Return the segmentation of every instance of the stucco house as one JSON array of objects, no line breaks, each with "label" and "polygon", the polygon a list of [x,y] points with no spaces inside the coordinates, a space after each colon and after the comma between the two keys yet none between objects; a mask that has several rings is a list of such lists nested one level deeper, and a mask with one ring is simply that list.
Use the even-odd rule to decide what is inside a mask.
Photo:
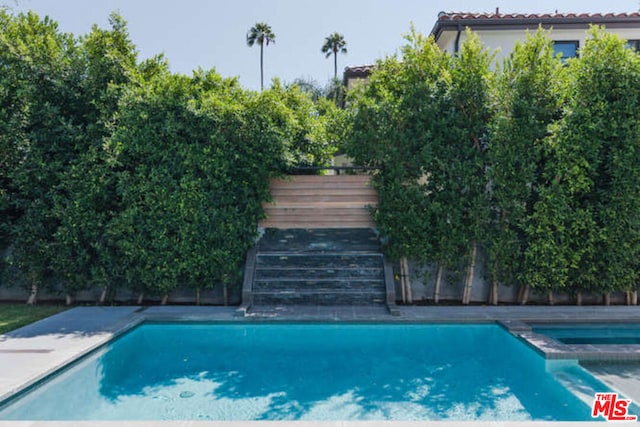
[{"label": "stucco house", "polygon": [[345,67],[343,75],[343,84],[348,90],[353,88],[357,84],[367,80],[371,72],[373,65],[363,65],[359,66]]},{"label": "stucco house", "polygon": [[[599,25],[627,40],[630,48],[640,49],[640,12],[624,13],[597,13],[591,14],[581,13],[521,14],[514,13],[504,14],[497,9],[494,13],[476,13],[440,12],[431,33],[440,48],[453,54],[457,52],[465,39],[465,29],[469,28],[478,34],[485,46],[496,53],[495,62],[500,64],[513,49],[517,41],[525,41],[527,32],[534,32],[540,27],[551,30],[550,35],[557,51],[564,59],[579,55],[579,48],[584,45],[587,35],[587,31],[591,25]],[[349,89],[359,81],[366,80],[373,67],[372,65],[345,67],[343,82]]]},{"label": "stucco house", "polygon": [[605,27],[608,31],[628,40],[630,47],[637,49],[640,39],[640,13],[577,14],[573,13],[535,14],[502,14],[497,9],[495,13],[451,13],[441,12],[431,32],[440,48],[451,53],[456,53],[465,39],[465,29],[469,28],[478,34],[485,46],[496,53],[496,62],[501,63],[514,48],[516,41],[525,41],[527,31],[534,32],[539,27],[550,30],[556,51],[566,58],[577,56],[587,37],[587,31],[591,25],[600,25]]}]

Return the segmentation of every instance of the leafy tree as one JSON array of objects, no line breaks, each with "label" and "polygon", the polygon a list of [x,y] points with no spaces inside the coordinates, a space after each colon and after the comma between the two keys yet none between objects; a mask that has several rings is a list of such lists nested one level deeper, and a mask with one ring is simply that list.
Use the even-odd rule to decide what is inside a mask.
[{"label": "leafy tree", "polygon": [[119,209],[114,179],[106,164],[103,149],[104,139],[110,134],[109,125],[114,119],[123,88],[137,78],[138,72],[135,47],[129,37],[124,19],[114,13],[110,17],[111,29],[105,30],[94,26],[90,34],[80,39],[80,48],[83,54],[85,74],[80,87],[80,94],[84,106],[82,116],[77,118],[82,127],[83,135],[77,146],[77,156],[69,167],[62,173],[62,195],[56,198],[56,210],[61,213],[59,227],[55,234],[53,266],[63,280],[64,289],[69,297],[80,290],[93,286],[104,287],[102,302],[113,284],[118,283],[120,278],[112,275],[117,269],[112,264],[112,251],[105,238],[107,224]]},{"label": "leafy tree", "polygon": [[486,161],[487,129],[492,113],[489,107],[489,95],[490,65],[493,57],[482,45],[477,35],[467,30],[466,39],[457,55],[452,59],[451,84],[448,95],[453,106],[449,111],[448,128],[441,145],[434,145],[435,167],[430,173],[431,191],[439,193],[446,198],[452,226],[461,234],[452,237],[457,239],[458,244],[466,246],[468,253],[468,263],[462,302],[468,305],[474,276],[479,242],[486,238],[489,207],[486,189],[487,180],[486,173],[487,159]]},{"label": "leafy tree", "polygon": [[334,155],[344,151],[344,145],[349,133],[352,121],[350,112],[338,106],[332,100],[325,98],[321,98],[316,103],[316,108],[319,114],[318,118],[324,131],[324,137],[327,142],[327,154]]},{"label": "leafy tree", "polygon": [[329,123],[327,118],[322,115],[308,94],[304,93],[297,85],[285,87],[276,79],[272,87],[258,95],[256,99],[263,104],[263,108],[276,122],[280,136],[286,148],[283,159],[282,170],[308,166],[329,166],[336,149],[335,141],[331,140],[328,129]]},{"label": "leafy tree", "polygon": [[337,78],[330,80],[325,88],[326,98],[333,100],[336,106],[340,107],[344,107],[346,100],[346,88],[341,80]]},{"label": "leafy tree", "polygon": [[436,261],[444,263],[457,263],[459,259],[455,244],[451,246],[452,236],[445,206],[438,199],[439,193],[433,185],[432,169],[439,159],[435,157],[434,146],[443,146],[449,117],[443,114],[452,107],[447,96],[451,81],[451,58],[440,50],[433,40],[412,31],[407,37],[408,44],[402,48],[402,59],[390,57],[378,62],[368,84],[360,89],[351,103],[353,119],[346,145],[346,151],[358,164],[378,168],[374,181],[380,195],[380,202],[373,215],[381,230],[387,253],[393,260],[406,256],[425,263]]},{"label": "leafy tree", "polygon": [[476,254],[476,243],[484,237],[487,211],[484,140],[490,113],[488,106],[488,86],[490,55],[483,49],[476,36],[469,33],[459,55],[454,58],[442,52],[431,38],[427,38],[413,31],[407,38],[409,43],[402,50],[402,59],[390,58],[378,63],[369,83],[353,105],[354,121],[346,151],[360,163],[381,168],[375,179],[380,195],[380,203],[374,215],[388,243],[387,251],[392,258],[407,256],[425,263],[437,262],[439,266],[436,281],[436,300],[444,268],[458,270],[461,260],[470,254],[464,302],[467,302]]},{"label": "leafy tree", "polygon": [[[3,131],[1,136],[3,169],[2,176],[5,207],[10,213],[5,219],[10,219],[11,241],[13,245],[13,264],[27,276],[31,289],[29,303],[35,303],[39,285],[53,279],[51,263],[53,255],[53,236],[60,222],[60,215],[55,208],[60,192],[62,173],[73,161],[82,133],[77,118],[82,115],[83,104],[79,95],[83,72],[81,57],[74,36],[59,33],[56,23],[47,18],[41,19],[33,13],[13,17],[1,11],[2,29],[0,36],[0,62],[3,68],[0,95],[0,121]],[[7,208],[7,197],[10,203]]]},{"label": "leafy tree", "polygon": [[488,269],[492,283],[491,302],[497,303],[497,283],[525,286],[525,253],[528,243],[526,231],[531,219],[534,204],[539,200],[538,193],[542,178],[541,174],[545,158],[542,147],[542,141],[549,133],[548,127],[560,116],[561,104],[562,64],[554,55],[552,42],[543,30],[539,30],[533,35],[528,35],[525,43],[517,43],[509,57],[505,60],[503,70],[497,74],[494,94],[496,113],[491,124],[491,133],[488,151],[490,190],[492,208],[492,227],[487,239],[488,258]]},{"label": "leafy tree", "polygon": [[246,251],[253,244],[257,230],[256,224],[264,215],[261,203],[268,199],[268,179],[278,171],[284,154],[281,133],[276,119],[262,100],[270,91],[255,96],[244,92],[234,79],[223,79],[214,72],[197,71],[192,78],[168,74],[159,75],[139,86],[128,86],[121,102],[116,127],[107,144],[115,174],[121,210],[108,225],[107,238],[115,246],[121,274],[129,288],[144,294],[165,295],[180,285],[189,286],[197,292],[220,283],[227,285],[237,283]]},{"label": "leafy tree", "polygon": [[540,189],[540,201],[535,205],[533,220],[528,229],[530,244],[526,254],[528,264],[527,277],[533,286],[540,289],[601,291],[605,293],[616,290],[630,291],[636,289],[639,271],[640,239],[640,175],[638,147],[640,131],[638,114],[640,63],[637,55],[624,47],[624,41],[600,28],[593,28],[579,58],[569,62],[568,106],[565,115],[546,142],[545,148],[550,156],[545,169],[546,185]]},{"label": "leafy tree", "polygon": [[275,35],[269,25],[263,22],[258,22],[249,31],[246,37],[247,45],[252,48],[257,43],[260,47],[260,67],[261,87],[261,91],[264,87],[263,68],[263,55],[264,47],[269,45],[269,43],[275,43]]},{"label": "leafy tree", "polygon": [[321,99],[326,96],[324,88],[316,81],[312,79],[297,78],[292,82],[291,86],[295,86],[299,87],[300,91],[308,95],[313,100],[311,101],[317,102]]},{"label": "leafy tree", "polygon": [[[345,102],[345,87],[339,79],[332,79],[323,87],[316,81],[300,78],[296,78],[290,86],[298,86],[301,91],[309,96],[314,103],[321,103],[326,105],[325,101],[330,100],[336,106],[343,107]],[[325,107],[318,107],[319,109],[323,109]]]},{"label": "leafy tree", "polygon": [[345,40],[343,35],[337,32],[334,32],[325,38],[325,41],[321,49],[321,52],[324,53],[326,58],[329,58],[332,54],[334,58],[334,80],[338,79],[337,78],[337,54],[340,53],[347,54],[347,44]]},{"label": "leafy tree", "polygon": [[[3,216],[5,229],[12,231],[7,244],[12,244],[13,270],[21,270],[27,277],[32,291],[29,302],[35,302],[39,285],[54,281],[59,282],[69,298],[79,290],[98,284],[104,286],[119,281],[111,275],[113,268],[104,236],[107,224],[118,208],[114,182],[106,165],[102,147],[117,108],[121,90],[137,73],[135,48],[129,40],[125,22],[116,14],[110,15],[111,31],[94,27],[89,35],[78,40],[71,35],[59,34],[56,23],[46,18],[42,21],[34,14],[14,16],[3,15],[2,50],[2,63],[6,65],[5,87],[14,89],[3,96],[3,105],[15,107],[3,109],[0,125],[8,129],[3,142],[3,154],[8,158],[3,187],[8,215]],[[142,74],[150,71],[141,69]]]}]

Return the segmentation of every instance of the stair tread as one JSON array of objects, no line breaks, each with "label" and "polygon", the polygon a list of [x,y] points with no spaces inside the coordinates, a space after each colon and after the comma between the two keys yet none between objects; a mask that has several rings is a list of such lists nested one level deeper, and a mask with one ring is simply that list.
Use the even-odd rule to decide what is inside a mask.
[{"label": "stair tread", "polygon": [[261,206],[266,209],[298,209],[302,210],[313,209],[348,209],[367,210],[370,205],[366,205],[349,202],[312,202],[304,201],[306,202],[284,203],[280,204],[272,203],[267,203]]},{"label": "stair tread", "polygon": [[340,201],[344,199],[358,201],[361,199],[371,199],[375,200],[379,199],[378,193],[373,191],[367,192],[360,191],[348,192],[340,192],[324,189],[316,192],[308,191],[287,192],[283,194],[278,192],[271,193],[274,200],[282,199],[289,200],[304,199],[302,198],[310,199],[312,198],[321,201],[326,199],[331,200]]},{"label": "stair tread", "polygon": [[257,251],[253,267],[252,305],[257,306],[267,305],[300,306],[372,306],[383,305],[386,300],[386,289],[383,257],[378,236],[371,226],[365,226],[322,229],[315,224],[308,229],[291,227],[291,221],[285,221],[288,225],[283,229],[266,230],[257,245]]},{"label": "stair tread", "polygon": [[[258,256],[274,257],[275,256],[285,256],[289,255],[294,256],[313,256],[336,257],[346,258],[355,257],[369,257],[376,256],[383,257],[382,253],[375,249],[348,250],[342,251],[331,250],[328,246],[325,250],[320,246],[312,246],[316,249],[305,248],[301,249],[296,249],[289,251],[284,251],[280,249],[273,249],[269,250],[269,247],[261,248]],[[366,247],[366,242],[361,246]],[[321,251],[320,253],[316,253],[316,251]]]},{"label": "stair tread", "polygon": [[369,218],[370,216],[369,212],[365,210],[359,211],[355,210],[347,211],[335,208],[331,209],[323,209],[320,208],[316,209],[311,209],[307,212],[301,211],[297,209],[266,210],[267,219],[272,218],[308,219],[313,218],[326,219],[327,217],[331,218],[335,218],[336,221],[351,218]]},{"label": "stair tread", "polygon": [[338,292],[334,289],[294,289],[286,290],[280,289],[276,292],[270,292],[266,290],[258,290],[253,291],[253,295],[271,295],[275,296],[282,295],[298,295],[303,296],[319,294],[322,295],[329,295],[333,294],[338,296],[343,295],[356,295],[369,296],[376,295],[383,296],[384,292],[374,289],[369,292],[363,292],[361,289],[349,290]]},{"label": "stair tread", "polygon": [[344,286],[353,283],[371,284],[372,286],[384,283],[384,278],[345,278],[344,280],[325,278],[327,279],[311,278],[308,279],[300,277],[295,278],[258,278],[254,280],[254,283],[289,283],[294,284],[298,283],[303,284],[310,284],[327,285],[332,284],[338,286]]},{"label": "stair tread", "polygon": [[366,195],[376,195],[379,193],[373,187],[362,185],[336,186],[332,184],[323,187],[321,186],[282,186],[270,187],[271,194],[293,195],[297,194],[302,195],[307,194],[310,192],[324,194],[347,195],[357,195],[361,194]]},{"label": "stair tread", "polygon": [[265,228],[289,228],[293,227],[302,228],[323,228],[330,229],[351,228],[355,226],[375,226],[374,221],[353,221],[340,223],[336,222],[324,222],[294,221],[296,222],[288,221],[264,221],[259,224],[260,227]]},{"label": "stair tread", "polygon": [[333,299],[326,299],[327,295],[321,294],[299,296],[293,301],[289,298],[279,298],[273,295],[257,295],[253,307],[265,305],[270,306],[276,305],[281,306],[372,306],[385,304],[385,299],[377,296],[370,296],[366,298],[359,298],[348,295],[343,295],[344,298],[339,300]]},{"label": "stair tread", "polygon": [[272,218],[276,219],[289,218],[293,220],[300,219],[305,219],[316,218],[321,220],[329,218],[337,221],[342,220],[358,218],[367,219],[371,217],[367,210],[357,211],[347,211],[336,209],[311,209],[306,212],[298,210],[286,209],[280,210],[266,210],[267,220]]},{"label": "stair tread", "polygon": [[267,217],[258,224],[263,228],[275,228],[279,229],[294,228],[304,228],[341,229],[362,227],[366,228],[375,227],[375,223],[371,217],[369,209],[377,205],[379,201],[377,190],[372,186],[371,175],[300,175],[287,177],[283,179],[273,179],[270,184],[270,189],[273,201],[269,203],[262,203]]},{"label": "stair tread", "polygon": [[371,182],[371,175],[291,175],[285,178],[276,178],[272,179],[271,183],[298,183],[321,182]]},{"label": "stair tread", "polygon": [[382,272],[382,266],[378,267],[335,267],[324,269],[321,267],[280,267],[260,266],[256,266],[256,271],[288,272],[289,271],[298,271],[306,273],[319,272],[324,272],[328,273],[335,272],[354,272],[358,271],[375,272]]}]

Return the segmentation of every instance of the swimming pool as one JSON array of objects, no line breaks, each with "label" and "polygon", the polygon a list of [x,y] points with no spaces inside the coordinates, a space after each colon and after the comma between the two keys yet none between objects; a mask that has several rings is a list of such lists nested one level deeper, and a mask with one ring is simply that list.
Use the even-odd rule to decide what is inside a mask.
[{"label": "swimming pool", "polygon": [[640,344],[640,324],[613,324],[609,323],[603,324],[594,323],[584,324],[581,323],[571,324],[564,324],[554,325],[536,325],[531,329],[535,333],[545,335],[558,341],[565,344]]},{"label": "swimming pool", "polygon": [[575,363],[566,362],[553,366],[525,344],[496,324],[450,324],[446,325],[392,324],[150,324],[138,327],[0,409],[0,420],[369,420],[590,420],[590,407],[566,388],[566,378],[583,378],[586,384],[595,381]]}]

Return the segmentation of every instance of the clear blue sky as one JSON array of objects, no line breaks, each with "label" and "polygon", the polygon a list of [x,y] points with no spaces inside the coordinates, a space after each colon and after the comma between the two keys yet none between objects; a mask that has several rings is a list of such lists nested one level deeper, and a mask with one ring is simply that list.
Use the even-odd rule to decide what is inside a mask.
[{"label": "clear blue sky", "polygon": [[403,34],[408,33],[411,21],[420,32],[430,33],[439,11],[474,12],[490,12],[500,7],[501,12],[533,12],[538,13],[561,12],[633,12],[640,8],[640,0],[539,0],[533,1],[493,0],[228,0],[0,0],[14,12],[33,10],[42,16],[47,15],[59,22],[60,30],[78,35],[88,33],[93,23],[107,28],[110,11],[117,11],[127,20],[131,38],[138,48],[141,60],[162,52],[168,57],[172,71],[189,74],[197,67],[214,68],[224,76],[238,76],[243,87],[254,89],[259,88],[259,48],[246,46],[246,31],[257,22],[263,21],[270,24],[276,36],[276,44],[268,46],[265,51],[265,83],[276,76],[288,83],[299,77],[315,80],[324,86],[333,75],[333,62],[319,52],[325,37],[335,31],[342,33],[347,41],[348,54],[339,56],[338,63],[339,72],[347,65],[371,64],[377,59],[393,53],[403,44]]}]

